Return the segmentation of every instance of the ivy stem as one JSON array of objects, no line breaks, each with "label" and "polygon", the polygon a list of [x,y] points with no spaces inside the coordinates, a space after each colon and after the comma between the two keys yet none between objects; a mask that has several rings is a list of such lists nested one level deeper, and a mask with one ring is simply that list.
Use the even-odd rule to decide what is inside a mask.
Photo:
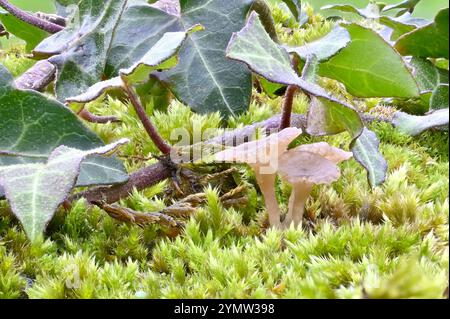
[{"label": "ivy stem", "polygon": [[251,9],[257,13],[259,14],[262,23],[266,31],[274,42],[279,43],[279,39],[277,33],[274,19],[271,10],[269,6],[265,0],[254,0],[253,4]]},{"label": "ivy stem", "polygon": [[155,144],[160,151],[165,155],[170,154],[172,148],[162,137],[155,126],[151,121],[147,115],[145,110],[141,103],[139,98],[133,88],[127,83],[125,79],[122,78],[123,84],[124,84],[124,88],[138,116],[151,139]]},{"label": "ivy stem", "polygon": [[0,0],[0,6],[4,8],[8,12],[20,20],[53,34],[58,32],[64,29],[64,27],[48,21],[39,18],[22,10],[11,4],[6,0]]},{"label": "ivy stem", "polygon": [[297,86],[293,85],[289,85],[287,89],[284,99],[283,105],[282,116],[280,127],[280,131],[281,130],[291,127],[291,119],[295,94],[298,90]]},{"label": "ivy stem", "polygon": [[78,113],[79,117],[91,123],[104,124],[106,124],[112,122],[120,122],[120,121],[117,117],[113,116],[99,116],[92,113],[85,109],[84,109]]},{"label": "ivy stem", "polygon": [[[299,88],[295,85],[290,85],[287,89],[284,99],[282,110],[282,116],[281,120],[280,129],[281,130],[285,129],[291,126],[291,120],[293,108],[293,104],[295,95]],[[292,66],[297,73],[298,73],[298,69],[299,59],[294,55],[292,59]]]}]

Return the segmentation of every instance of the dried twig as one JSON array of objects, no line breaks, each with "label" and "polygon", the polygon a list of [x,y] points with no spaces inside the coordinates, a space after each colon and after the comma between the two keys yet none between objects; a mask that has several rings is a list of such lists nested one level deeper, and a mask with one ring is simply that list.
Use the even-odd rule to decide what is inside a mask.
[{"label": "dried twig", "polygon": [[171,228],[180,228],[181,225],[176,220],[169,216],[162,213],[145,213],[134,211],[134,210],[116,205],[111,205],[103,203],[93,203],[105,211],[111,217],[117,220],[127,223],[135,224],[141,226],[146,226],[152,224],[159,224]]}]

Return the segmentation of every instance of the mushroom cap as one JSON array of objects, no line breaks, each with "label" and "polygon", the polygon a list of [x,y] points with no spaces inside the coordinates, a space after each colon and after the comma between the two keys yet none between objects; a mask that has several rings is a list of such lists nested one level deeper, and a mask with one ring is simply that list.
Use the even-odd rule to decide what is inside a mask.
[{"label": "mushroom cap", "polygon": [[290,151],[293,152],[307,152],[322,156],[323,157],[336,164],[338,164],[349,159],[353,157],[353,155],[351,152],[347,152],[341,149],[334,147],[330,146],[327,142],[321,142],[319,143],[309,144],[305,144],[295,148]]},{"label": "mushroom cap", "polygon": [[301,183],[312,184],[330,184],[333,182],[338,180],[340,176],[340,171],[336,164],[324,157],[320,155],[309,152],[302,152],[290,150],[282,155],[279,161],[278,171],[281,177],[293,185]]},{"label": "mushroom cap", "polygon": [[272,134],[264,138],[250,142],[242,144],[238,146],[230,148],[216,154],[215,157],[217,161],[244,163],[251,165],[270,165],[272,159],[277,158],[276,163],[281,155],[286,152],[289,145],[292,141],[302,133],[302,130],[297,128],[287,128],[276,134]]}]

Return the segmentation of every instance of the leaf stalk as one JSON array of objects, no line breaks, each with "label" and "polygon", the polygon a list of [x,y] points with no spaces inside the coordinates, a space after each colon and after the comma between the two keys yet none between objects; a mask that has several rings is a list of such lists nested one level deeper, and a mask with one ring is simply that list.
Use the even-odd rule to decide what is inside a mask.
[{"label": "leaf stalk", "polygon": [[65,28],[59,25],[39,18],[31,14],[24,11],[13,5],[6,0],[0,0],[0,6],[12,15],[20,20],[25,22],[36,27],[52,34],[57,33]]}]

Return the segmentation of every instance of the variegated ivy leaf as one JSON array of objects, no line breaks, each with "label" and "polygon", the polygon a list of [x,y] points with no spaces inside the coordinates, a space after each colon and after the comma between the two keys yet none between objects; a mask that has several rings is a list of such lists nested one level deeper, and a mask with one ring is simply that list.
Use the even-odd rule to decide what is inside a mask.
[{"label": "variegated ivy leaf", "polygon": [[120,76],[101,82],[97,83],[86,90],[83,94],[73,97],[68,98],[67,101],[73,109],[80,110],[86,104],[98,98],[106,92],[112,90],[118,89],[123,87],[123,80],[131,84],[138,84],[148,80],[152,72],[167,70],[177,65],[178,61],[178,52],[185,42],[189,34],[203,29],[201,25],[197,25],[184,32],[168,32],[138,61],[134,65],[129,68],[125,69],[119,71]]},{"label": "variegated ivy leaf", "polygon": [[436,128],[444,127],[445,126],[448,130],[449,118],[449,108],[433,111],[427,115],[423,116],[419,116],[411,115],[401,112],[397,112],[394,117],[393,123],[395,127],[404,133],[412,136],[416,136],[429,129]]},{"label": "variegated ivy leaf", "polygon": [[[8,165],[45,162],[53,150],[61,145],[84,150],[92,149],[104,145],[102,141],[79,120],[77,116],[62,104],[37,92],[20,90],[14,87],[12,75],[0,64],[0,167]],[[128,176],[122,163],[115,158],[93,157],[83,163],[77,186],[83,186],[122,183],[127,181]]]},{"label": "variegated ivy leaf", "polygon": [[[75,185],[80,171],[82,161],[87,157],[95,155],[106,154],[114,150],[119,146],[129,141],[127,140],[121,140],[119,142],[88,151],[82,151],[64,146],[60,146],[51,153],[46,163],[26,164],[19,164],[0,167],[0,184],[4,189],[7,198],[13,212],[21,222],[30,240],[34,241],[43,233],[47,225],[54,215],[58,207],[67,197]],[[5,155],[14,157],[23,155],[12,152]]]},{"label": "variegated ivy leaf", "polygon": [[312,42],[306,44],[300,47],[286,47],[288,52],[297,54],[302,60],[306,60],[310,55],[315,55],[318,61],[323,61],[327,60],[338,53],[341,50],[347,46],[351,41],[350,35],[348,31],[344,28],[340,26],[336,26],[332,31],[322,38]]},{"label": "variegated ivy leaf", "polygon": [[386,179],[388,166],[387,162],[380,152],[380,142],[376,134],[365,127],[363,133],[356,139],[352,142],[351,147],[353,153],[356,160],[367,170],[369,183],[373,187],[383,184]]},{"label": "variegated ivy leaf", "polygon": [[79,94],[83,92],[102,78],[115,31],[128,0],[115,0],[95,1],[81,0],[78,5],[78,10],[68,23],[66,28],[45,40],[35,48],[34,52],[36,56],[52,57],[48,60],[57,67],[56,83],[55,89],[58,100],[64,102],[66,98]]}]

